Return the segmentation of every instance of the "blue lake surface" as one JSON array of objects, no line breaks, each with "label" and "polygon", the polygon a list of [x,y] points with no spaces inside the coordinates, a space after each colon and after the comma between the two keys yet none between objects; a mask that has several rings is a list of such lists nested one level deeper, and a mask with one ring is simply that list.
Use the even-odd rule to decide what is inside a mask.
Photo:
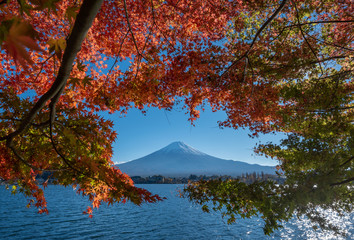
[{"label": "blue lake surface", "polygon": [[[71,188],[50,185],[46,188],[45,193],[48,203],[49,215],[43,214],[39,216],[34,208],[26,209],[27,200],[22,194],[12,195],[4,186],[0,186],[0,239],[127,239],[148,239],[156,240],[170,239],[174,240],[187,239],[341,239],[337,236],[333,236],[330,232],[314,231],[308,219],[294,219],[285,225],[284,229],[278,231],[269,237],[264,236],[262,228],[263,224],[262,220],[257,217],[250,219],[239,219],[236,224],[228,225],[218,213],[207,214],[202,212],[199,206],[195,206],[185,199],[179,198],[177,190],[181,189],[184,185],[138,185],[162,196],[167,197],[165,201],[155,204],[145,204],[139,207],[129,203],[110,206],[101,206],[98,210],[94,210],[94,215],[92,219],[82,213],[88,205],[87,199],[80,196]],[[331,221],[346,230],[348,234],[346,239],[354,239],[354,213],[345,216],[341,220],[335,213],[325,212]]]}]

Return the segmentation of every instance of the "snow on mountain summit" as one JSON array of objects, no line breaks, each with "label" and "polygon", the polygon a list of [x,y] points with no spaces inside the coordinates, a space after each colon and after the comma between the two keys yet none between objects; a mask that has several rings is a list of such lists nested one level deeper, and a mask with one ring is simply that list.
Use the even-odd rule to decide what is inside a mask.
[{"label": "snow on mountain summit", "polygon": [[198,155],[208,155],[204,153],[195,149],[180,141],[176,141],[178,142],[174,142],[163,148],[158,151],[159,152],[172,153],[170,152],[177,153],[184,153]]},{"label": "snow on mountain summit", "polygon": [[244,162],[221,159],[204,153],[193,148],[182,142],[178,141],[179,142],[174,142],[163,148],[150,154],[135,160],[117,165],[121,171],[131,176],[146,176],[161,175],[171,177],[187,177],[192,174],[209,176],[216,175],[222,175],[239,176],[243,173],[263,172],[271,174],[275,173],[274,167],[266,166],[262,166],[255,164],[249,164]]}]

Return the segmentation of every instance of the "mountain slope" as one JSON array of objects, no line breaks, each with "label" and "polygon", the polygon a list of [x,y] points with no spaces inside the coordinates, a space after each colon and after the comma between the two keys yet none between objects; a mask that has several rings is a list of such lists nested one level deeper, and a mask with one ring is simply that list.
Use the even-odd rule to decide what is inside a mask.
[{"label": "mountain slope", "polygon": [[125,163],[116,165],[123,171],[131,176],[143,176],[141,177],[156,175],[160,175],[172,177],[179,177],[188,176],[192,174],[199,175],[226,175],[237,176],[243,173],[263,172],[270,174],[275,174],[275,167],[263,166],[256,164],[249,164],[244,162],[220,159],[201,152],[181,142],[174,142],[169,145],[144,157]]}]

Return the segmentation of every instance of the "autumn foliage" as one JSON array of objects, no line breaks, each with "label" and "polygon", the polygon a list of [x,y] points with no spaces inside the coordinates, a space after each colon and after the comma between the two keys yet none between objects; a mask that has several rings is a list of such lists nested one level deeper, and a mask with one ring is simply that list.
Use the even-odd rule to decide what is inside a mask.
[{"label": "autumn foliage", "polygon": [[[219,124],[223,127],[248,127],[255,135],[277,131],[298,134],[291,140],[314,139],[325,143],[333,135],[349,146],[347,151],[339,154],[344,161],[336,162],[335,157],[325,165],[329,173],[334,165],[353,169],[352,137],[353,95],[353,4],[351,0],[336,1],[282,0],[253,1],[157,0],[79,0],[1,0],[0,5],[0,41],[1,47],[0,90],[0,178],[16,183],[25,194],[34,198],[33,204],[43,212],[47,211],[43,191],[34,180],[36,175],[48,170],[59,184],[77,186],[78,192],[89,196],[93,209],[103,202],[113,203],[129,200],[137,204],[160,201],[161,198],[135,186],[129,177],[113,166],[111,145],[116,137],[112,123],[99,115],[100,111],[127,113],[128,108],[144,109],[151,106],[170,110],[178,103],[184,106],[192,121],[199,117],[199,107],[209,103],[214,111],[224,110],[229,118]],[[320,160],[308,164],[301,161],[302,156],[289,152],[288,140],[283,146],[262,145],[256,151],[278,159],[282,169],[292,174],[315,169],[322,164]],[[344,182],[349,183],[354,174],[349,172],[341,177],[335,175],[329,184]],[[128,70],[119,69],[121,62],[131,62]],[[333,127],[332,135],[325,133],[326,124]],[[294,149],[301,143],[292,141]],[[328,151],[339,148],[331,145]],[[91,214],[92,207],[85,212]]]}]

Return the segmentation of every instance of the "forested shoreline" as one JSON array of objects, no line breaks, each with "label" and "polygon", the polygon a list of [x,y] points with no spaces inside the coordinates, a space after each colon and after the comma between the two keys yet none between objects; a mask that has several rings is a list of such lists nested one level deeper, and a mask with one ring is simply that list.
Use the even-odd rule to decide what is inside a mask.
[{"label": "forested shoreline", "polygon": [[249,184],[253,183],[257,181],[274,181],[279,183],[283,183],[286,179],[282,176],[267,174],[262,173],[264,172],[258,173],[255,172],[251,173],[245,173],[240,176],[234,177],[227,175],[222,176],[218,175],[209,176],[203,175],[198,176],[196,175],[191,175],[188,177],[166,177],[161,175],[147,176],[149,177],[133,176],[131,177],[135,184],[186,184],[190,182],[196,182],[202,180],[208,181],[209,180],[217,180],[219,179],[224,181],[229,179],[234,180],[238,179],[241,183],[242,182]]},{"label": "forested shoreline", "polygon": [[[282,183],[285,181],[285,177],[280,175],[276,175],[253,172],[254,173],[244,173],[240,176],[234,177],[227,175],[215,175],[211,176],[201,175],[198,176],[193,174],[188,177],[173,177],[158,175],[149,176],[145,177],[139,176],[132,176],[131,178],[135,184],[187,184],[191,182],[196,182],[202,180],[208,181],[209,180],[219,180],[219,179],[224,181],[229,179],[234,180],[238,179],[239,181],[244,183],[249,184],[256,182],[267,181],[273,181],[278,183]],[[56,184],[56,179],[51,176],[50,172],[44,172],[43,174],[36,177],[36,181],[40,184]],[[13,184],[0,178],[0,185]]]}]

